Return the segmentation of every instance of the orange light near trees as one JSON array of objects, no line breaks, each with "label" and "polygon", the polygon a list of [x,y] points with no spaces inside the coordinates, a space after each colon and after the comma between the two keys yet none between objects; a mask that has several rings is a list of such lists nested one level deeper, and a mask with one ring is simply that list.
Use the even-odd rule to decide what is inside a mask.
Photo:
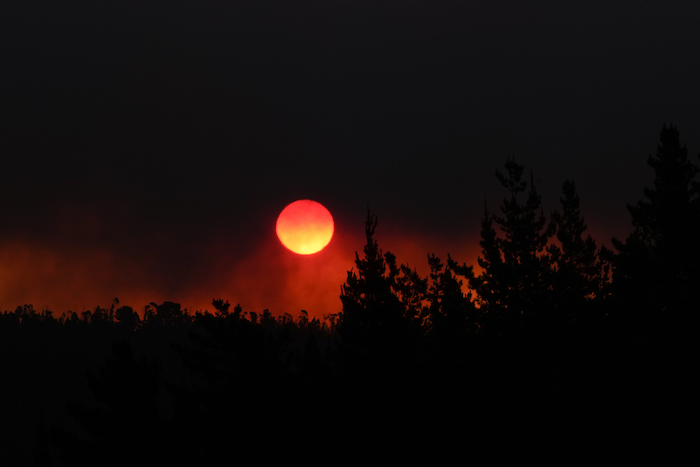
[{"label": "orange light near trees", "polygon": [[310,200],[298,200],[288,205],[279,215],[276,225],[276,233],[282,244],[292,252],[302,255],[309,255],[321,251],[330,241],[334,232],[334,221],[329,211],[320,203]]}]

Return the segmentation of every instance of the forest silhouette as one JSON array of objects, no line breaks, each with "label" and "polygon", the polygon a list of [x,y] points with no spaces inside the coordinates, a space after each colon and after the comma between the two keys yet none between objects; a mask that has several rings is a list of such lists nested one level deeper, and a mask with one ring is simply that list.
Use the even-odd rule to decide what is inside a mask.
[{"label": "forest silhouette", "polygon": [[365,226],[366,242],[340,288],[341,311],[320,319],[246,311],[219,298],[212,302],[214,311],[189,311],[174,302],[151,303],[140,313],[116,300],[110,307],[55,315],[26,305],[0,313],[0,370],[2,374],[2,465],[72,466],[117,465],[217,465],[222,462],[274,462],[298,459],[307,464],[364,462],[494,462],[529,458],[570,463],[589,463],[598,460],[636,461],[659,455],[667,460],[690,450],[690,380],[696,368],[695,333],[700,301],[700,183],[675,126],[663,126],[657,151],[647,160],[655,175],[653,187],[644,190],[643,199],[628,207],[633,229],[626,239],[612,239],[613,250],[601,246],[589,235],[574,182],[563,182],[559,210],[546,217],[541,198],[524,167],[510,157],[496,174],[505,194],[497,212],[484,205],[478,267],[428,254],[429,275],[425,277],[381,249],[375,238],[378,218],[368,210]]}]

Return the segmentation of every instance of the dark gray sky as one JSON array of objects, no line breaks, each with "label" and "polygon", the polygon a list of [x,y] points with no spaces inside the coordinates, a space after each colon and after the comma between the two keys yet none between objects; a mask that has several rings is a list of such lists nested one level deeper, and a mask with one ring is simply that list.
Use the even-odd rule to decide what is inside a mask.
[{"label": "dark gray sky", "polygon": [[[295,313],[302,307],[317,315],[339,311],[338,290],[361,244],[367,203],[379,215],[379,245],[425,272],[427,252],[474,263],[478,252],[479,221],[485,197],[494,211],[503,195],[494,174],[509,155],[532,170],[547,210],[556,208],[561,185],[567,177],[576,180],[589,228],[602,243],[627,233],[631,224],[624,204],[636,201],[653,178],[645,159],[655,150],[662,123],[675,123],[695,162],[700,148],[700,40],[697,35],[700,3],[673,1],[453,1],[449,0],[73,1],[5,1],[0,16],[0,71],[0,309],[28,303],[61,311],[107,305],[114,296],[138,309],[150,301],[173,300],[200,309],[218,296],[252,309]],[[328,249],[313,258],[294,256],[282,249],[274,235],[274,220],[286,203],[307,197],[327,205],[336,219],[336,236]]]}]

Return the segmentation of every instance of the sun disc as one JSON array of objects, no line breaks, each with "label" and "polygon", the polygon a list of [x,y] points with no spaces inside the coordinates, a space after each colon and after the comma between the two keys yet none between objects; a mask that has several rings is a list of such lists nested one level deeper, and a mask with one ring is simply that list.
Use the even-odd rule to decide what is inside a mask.
[{"label": "sun disc", "polygon": [[296,201],[285,207],[278,217],[276,225],[276,232],[279,239],[284,246],[293,252],[302,255],[309,255],[321,251],[330,241],[334,232],[334,223],[330,212],[322,205],[315,201],[305,199]]}]

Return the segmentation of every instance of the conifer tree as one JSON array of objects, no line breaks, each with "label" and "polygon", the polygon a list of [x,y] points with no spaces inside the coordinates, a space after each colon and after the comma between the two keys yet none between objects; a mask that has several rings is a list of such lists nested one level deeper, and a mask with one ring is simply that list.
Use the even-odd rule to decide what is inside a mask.
[{"label": "conifer tree", "polygon": [[[374,237],[378,219],[368,211],[365,227],[366,242],[362,259],[357,252],[355,263],[357,271],[348,271],[346,283],[341,286],[342,311],[338,316],[337,327],[345,347],[358,350],[362,353],[384,352],[388,349],[400,353],[419,327],[422,314],[419,304],[424,294],[425,283],[407,267],[397,267],[394,254],[383,253]],[[408,288],[412,282],[416,284],[417,289],[411,293]]]},{"label": "conifer tree", "polygon": [[[506,174],[496,171],[496,176],[509,193],[504,199],[501,206],[501,216],[492,215],[486,208],[482,221],[481,239],[482,255],[478,260],[482,271],[478,276],[474,274],[473,269],[464,265],[460,266],[451,261],[450,266],[458,273],[467,277],[471,288],[476,292],[481,311],[485,313],[490,321],[496,320],[502,329],[519,328],[529,321],[545,319],[552,307],[550,286],[551,270],[550,259],[545,249],[550,238],[554,232],[554,225],[547,222],[541,207],[541,199],[532,182],[528,191],[528,182],[523,179],[523,166],[510,159],[505,162]],[[503,235],[498,234],[494,228],[494,221]],[[524,203],[521,196],[526,196]]]},{"label": "conifer tree", "polygon": [[613,245],[618,251],[614,258],[613,279],[619,297],[634,308],[637,313],[671,313],[670,308],[686,308],[697,295],[697,286],[700,279],[699,269],[700,253],[698,242],[700,215],[697,185],[693,181],[699,169],[688,160],[686,145],[681,145],[677,127],[664,125],[660,133],[660,140],[655,157],[650,155],[646,163],[655,170],[654,188],[644,188],[645,200],[639,200],[635,206],[628,205],[634,229],[625,242],[613,238]]},{"label": "conifer tree", "polygon": [[431,271],[430,275],[431,283],[427,296],[429,302],[428,315],[428,323],[430,334],[439,339],[455,339],[461,337],[468,330],[475,330],[479,327],[476,318],[476,310],[471,300],[471,293],[465,295],[462,290],[462,281],[455,276],[449,263],[446,267],[436,255],[428,255],[428,260]]},{"label": "conifer tree", "polygon": [[509,284],[506,272],[506,267],[499,246],[499,239],[493,225],[493,216],[484,202],[484,213],[481,219],[480,245],[482,249],[482,256],[477,258],[478,265],[482,268],[483,272],[478,276],[474,274],[473,267],[465,264],[460,265],[450,257],[448,257],[448,264],[455,273],[467,278],[471,289],[476,291],[480,311],[483,316],[494,316],[503,304],[508,290]]},{"label": "conifer tree", "polygon": [[388,251],[385,255],[392,284],[392,289],[402,304],[404,317],[416,327],[422,327],[427,319],[428,311],[424,303],[427,295],[428,279],[420,276],[417,271],[404,264],[397,266],[396,257]]},{"label": "conifer tree", "polygon": [[577,321],[593,317],[585,313],[591,311],[590,305],[594,300],[600,302],[604,296],[609,277],[609,264],[602,259],[601,251],[597,247],[595,240],[589,234],[584,238],[587,226],[580,210],[580,200],[573,181],[566,180],[562,187],[562,213],[555,212],[553,216],[556,227],[556,237],[560,245],[549,245],[548,250],[556,270],[554,284],[559,318]]}]

